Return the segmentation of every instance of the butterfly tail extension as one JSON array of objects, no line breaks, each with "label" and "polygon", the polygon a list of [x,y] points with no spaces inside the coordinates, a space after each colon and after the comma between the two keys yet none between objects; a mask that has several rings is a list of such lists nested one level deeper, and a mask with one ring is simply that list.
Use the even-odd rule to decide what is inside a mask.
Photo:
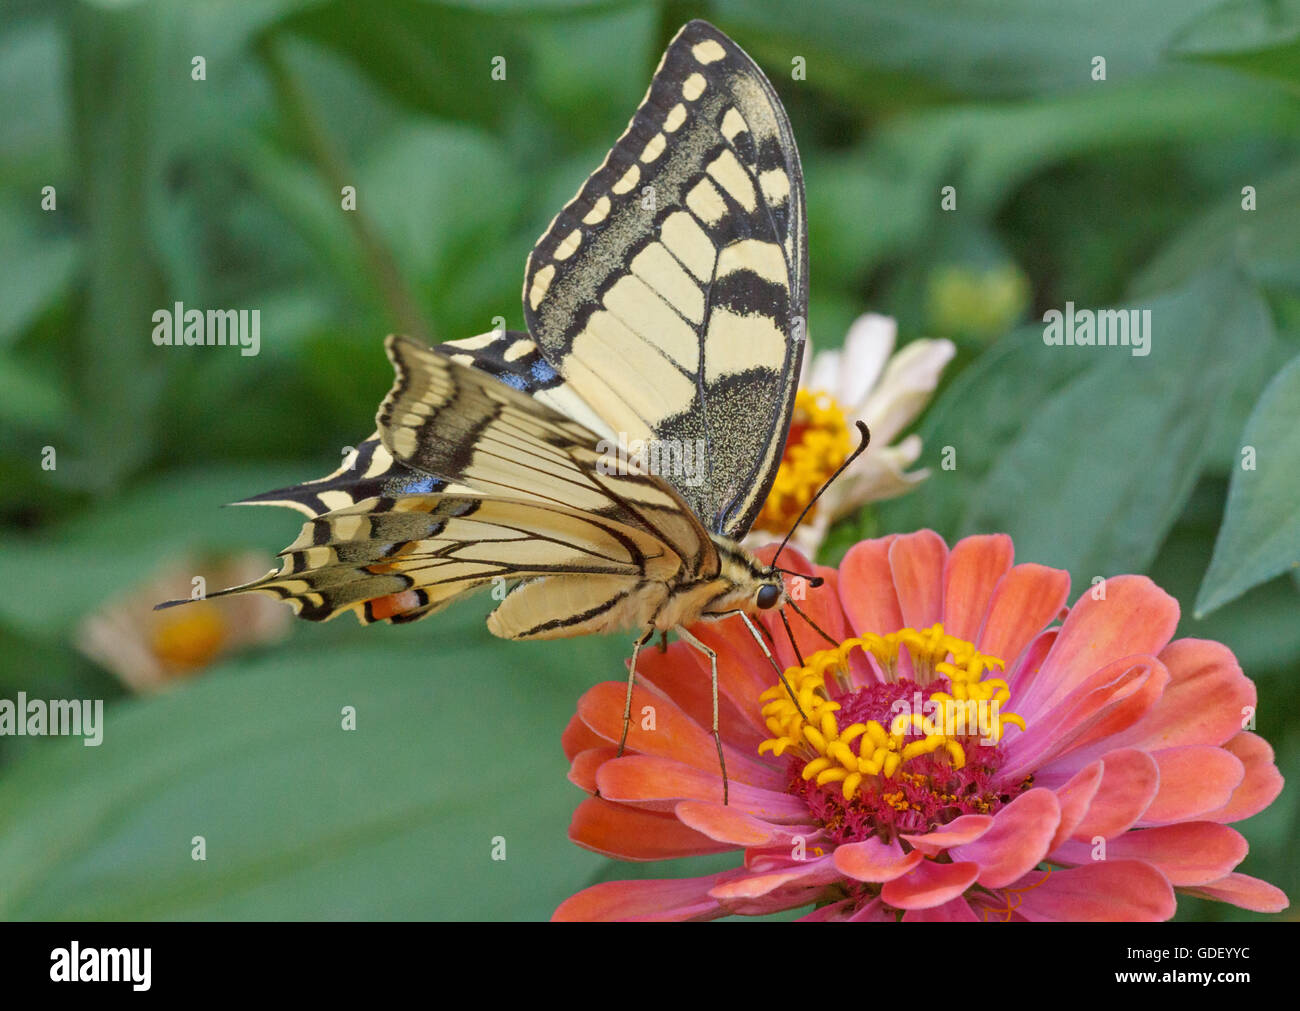
[{"label": "butterfly tail extension", "polygon": [[564,573],[579,573],[596,587],[603,576],[634,585],[648,571],[663,576],[663,566],[674,567],[658,544],[641,532],[559,507],[447,494],[370,500],[308,520],[296,541],[282,552],[282,567],[255,582],[209,595],[260,591],[287,602],[301,618],[323,622],[351,610],[364,625],[377,621],[400,624],[428,616],[460,598],[490,585],[505,588],[515,582]]}]

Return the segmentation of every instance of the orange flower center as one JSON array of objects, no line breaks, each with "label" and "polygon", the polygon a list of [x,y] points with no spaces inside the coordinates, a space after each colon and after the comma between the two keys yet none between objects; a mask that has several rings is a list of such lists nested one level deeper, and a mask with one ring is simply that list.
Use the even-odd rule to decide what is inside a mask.
[{"label": "orange flower center", "polygon": [[827,393],[799,389],[797,395],[782,461],[772,487],[753,529],[785,534],[816,492],[844,461],[853,448],[853,439],[843,408]]}]

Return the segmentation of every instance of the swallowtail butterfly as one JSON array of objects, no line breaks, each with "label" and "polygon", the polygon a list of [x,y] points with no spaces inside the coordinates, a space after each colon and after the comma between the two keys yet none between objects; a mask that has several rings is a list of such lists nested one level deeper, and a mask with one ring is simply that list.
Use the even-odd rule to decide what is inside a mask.
[{"label": "swallowtail butterfly", "polygon": [[[546,229],[527,261],[522,298],[528,332],[495,332],[431,348],[397,335],[385,342],[397,379],[377,414],[377,430],[335,474],[245,501],[293,507],[309,518],[277,570],[251,583],[211,594],[272,593],[312,621],[351,611],[364,623],[416,621],[497,580],[510,588],[486,622],[493,634],[510,639],[558,638],[630,628],[638,631],[629,678],[629,706],[638,650],[657,632],[673,631],[709,656],[713,669],[716,741],[717,659],[685,626],[737,614],[772,658],[749,616],[790,603],[780,568],[763,564],[739,544],[762,506],[782,458],[803,351],[808,277],[803,179],[793,134],[777,94],[754,62],[724,34],[704,21],[692,21],[673,38],[631,123],[600,166]],[[692,474],[667,473],[609,449],[637,443],[698,449]]]}]

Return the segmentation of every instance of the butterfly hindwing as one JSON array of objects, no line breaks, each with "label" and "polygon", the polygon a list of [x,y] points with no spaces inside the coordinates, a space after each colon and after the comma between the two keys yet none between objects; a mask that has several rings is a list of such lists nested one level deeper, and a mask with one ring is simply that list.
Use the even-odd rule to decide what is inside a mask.
[{"label": "butterfly hindwing", "polygon": [[792,132],[778,98],[759,68],[720,31],[699,20],[686,25],[668,48],[641,107],[602,165],[550,225],[528,259],[523,307],[530,332],[544,356],[615,432],[703,452],[703,465],[692,474],[663,473],[710,531],[733,537],[744,535],[757,514],[778,468],[797,386],[807,302],[807,259],[802,174]]},{"label": "butterfly hindwing", "polygon": [[[426,616],[489,583],[530,580],[529,586],[556,574],[597,578],[626,596],[645,581],[667,578],[677,570],[680,560],[660,542],[644,532],[564,507],[445,494],[372,499],[308,520],[296,541],[283,551],[281,568],[250,584],[212,594],[217,596],[254,589],[290,603],[301,617],[321,622],[351,610],[366,624],[376,621],[405,622]],[[594,614],[571,615],[563,601],[551,600],[551,611],[538,620],[557,629],[596,618]]]},{"label": "butterfly hindwing", "polygon": [[611,459],[596,434],[578,422],[452,358],[404,337],[390,337],[385,344],[397,374],[394,385],[376,417],[382,440],[395,459],[420,472],[432,474],[480,496],[565,507],[641,530],[672,548],[688,572],[709,575],[717,570],[717,556],[707,533],[674,488],[661,479]]},{"label": "butterfly hindwing", "polygon": [[[395,461],[375,432],[351,451],[338,469],[324,478],[256,495],[236,503],[240,505],[275,505],[294,509],[311,518],[374,497],[393,498],[409,494],[430,494],[444,490],[449,483]],[[436,349],[461,364],[473,367],[565,414],[592,422],[594,417],[542,356],[527,334],[515,331],[493,331],[464,339],[445,342]]]}]

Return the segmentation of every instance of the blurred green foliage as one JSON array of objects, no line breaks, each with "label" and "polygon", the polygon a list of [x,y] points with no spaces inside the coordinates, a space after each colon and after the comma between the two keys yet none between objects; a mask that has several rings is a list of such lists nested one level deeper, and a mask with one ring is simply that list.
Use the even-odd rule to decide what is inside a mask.
[{"label": "blurred green foliage", "polygon": [[[933,475],[920,490],[838,530],[830,556],[861,535],[931,526],[949,538],[998,529],[1014,535],[1019,558],[1070,568],[1077,593],[1095,575],[1146,570],[1182,602],[1182,634],[1224,640],[1260,687],[1259,726],[1290,780],[1300,774],[1300,725],[1285,694],[1299,674],[1300,495],[1300,3],[1257,0],[973,0],[633,3],[573,0],[69,2],[7,3],[0,46],[0,508],[0,695],[109,698],[105,743],[0,738],[0,915],[7,917],[544,917],[570,892],[597,879],[720,869],[728,859],[629,868],[576,849],[564,835],[578,792],[565,782],[558,737],[585,687],[621,675],[624,641],[516,645],[490,639],[477,602],[411,628],[298,625],[287,643],[225,664],[163,699],[134,700],[71,646],[78,619],[190,548],[276,550],[298,529],[288,512],[217,509],[221,503],[325,473],[366,433],[391,376],[379,338],[396,329],[439,340],[522,324],[519,290],[530,244],[623,129],[668,38],[692,15],[712,19],[768,68],[798,135],[809,194],[813,342],[833,346],[862,310],[896,315],[903,338],[946,335],[960,344],[942,393],[919,427]],[[173,302],[261,309],[262,354],[154,347],[150,314]],[[1043,347],[1041,314],[1065,304],[1153,309],[1153,354]],[[1253,849],[1242,869],[1297,893],[1295,791],[1243,826]],[[1180,918],[1248,918],[1230,907],[1183,900]],[[358,731],[336,730],[343,705],[358,707]],[[190,838],[207,836],[208,861],[190,861]],[[507,838],[508,861],[488,859],[493,836]],[[340,211],[341,187],[356,186],[356,212]],[[1257,470],[1240,468],[1242,445],[1256,446]],[[940,210],[942,186],[956,187],[957,210]],[[939,469],[942,448],[955,448],[957,469]],[[489,76],[494,56],[506,57],[506,80]],[[56,448],[57,469],[41,469],[43,447]],[[806,81],[791,79],[793,57],[806,59]],[[206,60],[206,80],[191,79],[193,57]]]}]

